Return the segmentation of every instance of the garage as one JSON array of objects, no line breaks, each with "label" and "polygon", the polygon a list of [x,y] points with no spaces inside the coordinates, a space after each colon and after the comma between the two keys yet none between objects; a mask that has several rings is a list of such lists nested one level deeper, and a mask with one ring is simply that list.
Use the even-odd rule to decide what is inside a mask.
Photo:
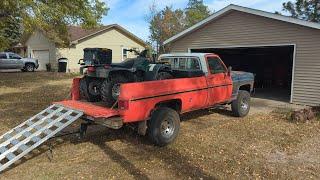
[{"label": "garage", "polygon": [[33,57],[37,59],[38,59],[39,65],[38,71],[39,70],[46,70],[46,64],[50,63],[49,62],[49,50],[33,50]]},{"label": "garage", "polygon": [[261,98],[306,105],[320,105],[320,44],[320,24],[297,19],[272,13],[234,5],[230,5],[215,13],[191,27],[179,33],[164,41],[164,44],[169,51],[168,53],[179,53],[194,52],[215,53],[220,56],[227,66],[232,66],[233,70],[252,72],[255,76],[256,97]]},{"label": "garage", "polygon": [[278,45],[276,46],[267,46],[245,47],[214,48],[210,48],[190,49],[190,52],[197,53],[197,52],[204,53],[213,53],[218,54],[227,66],[231,66],[234,71],[243,71],[250,72],[254,73],[255,77],[255,97],[263,98],[287,102],[289,102],[291,97],[292,85],[292,72],[293,66],[295,45]]}]

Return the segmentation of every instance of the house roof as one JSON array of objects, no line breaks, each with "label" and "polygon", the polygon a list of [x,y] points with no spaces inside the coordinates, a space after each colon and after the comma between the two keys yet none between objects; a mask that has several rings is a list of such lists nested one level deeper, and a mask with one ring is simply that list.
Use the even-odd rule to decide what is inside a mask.
[{"label": "house roof", "polygon": [[73,44],[77,44],[78,42],[87,38],[93,37],[95,35],[99,33],[104,32],[113,28],[115,28],[119,30],[140,44],[144,46],[147,46],[145,42],[141,39],[124,28],[117,24],[110,24],[112,25],[101,26],[97,28],[89,29],[85,29],[79,26],[68,26],[68,31],[70,38],[71,43]]},{"label": "house roof", "polygon": [[174,41],[200,28],[209,23],[222,16],[231,11],[238,11],[255,15],[264,17],[281,21],[294,24],[316,29],[320,29],[320,24],[318,23],[310,22],[290,17],[277,14],[263,11],[245,7],[240,6],[231,4],[232,5],[230,5],[215,13],[210,16],[187,29],[183,31],[164,41],[164,45],[165,45]]}]

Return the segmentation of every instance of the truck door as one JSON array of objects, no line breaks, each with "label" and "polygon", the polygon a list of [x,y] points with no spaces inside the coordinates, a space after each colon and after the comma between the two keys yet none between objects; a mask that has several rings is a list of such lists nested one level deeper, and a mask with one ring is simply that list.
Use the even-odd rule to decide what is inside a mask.
[{"label": "truck door", "polygon": [[229,94],[227,81],[229,77],[227,71],[227,69],[218,56],[214,55],[210,55],[206,57],[208,69],[207,81],[208,85],[208,91],[209,95],[208,102],[209,105],[212,105],[226,101],[230,98]]}]

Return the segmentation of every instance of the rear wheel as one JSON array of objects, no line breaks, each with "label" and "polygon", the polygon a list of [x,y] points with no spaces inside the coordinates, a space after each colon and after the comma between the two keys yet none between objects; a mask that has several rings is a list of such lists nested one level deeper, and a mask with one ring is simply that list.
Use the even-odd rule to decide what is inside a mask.
[{"label": "rear wheel", "polygon": [[170,108],[164,107],[158,109],[153,113],[151,118],[148,123],[148,135],[153,144],[160,146],[164,146],[167,145],[175,140],[178,135],[180,128],[180,118],[178,113],[174,110]]},{"label": "rear wheel", "polygon": [[101,88],[101,95],[102,99],[106,104],[109,108],[110,107],[117,101],[120,94],[120,85],[124,83],[130,82],[127,78],[121,75],[117,75],[119,76],[115,76],[110,80],[105,80],[102,85]]},{"label": "rear wheel", "polygon": [[80,95],[81,99],[85,99],[90,102],[96,102],[100,100],[101,98],[100,90],[101,88],[101,83],[99,80],[90,78],[82,78],[80,81]]},{"label": "rear wheel", "polygon": [[159,80],[172,79],[173,77],[170,73],[166,72],[159,72],[156,77],[156,80]]},{"label": "rear wheel", "polygon": [[250,93],[248,91],[240,90],[239,90],[238,94],[237,99],[232,102],[231,106],[233,114],[237,117],[243,117],[247,115],[249,113],[250,109]]}]

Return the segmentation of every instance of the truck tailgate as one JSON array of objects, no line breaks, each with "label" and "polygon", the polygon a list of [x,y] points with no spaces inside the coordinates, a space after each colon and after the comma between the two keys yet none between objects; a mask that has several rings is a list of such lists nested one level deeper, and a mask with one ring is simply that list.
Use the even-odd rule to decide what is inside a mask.
[{"label": "truck tailgate", "polygon": [[105,107],[86,102],[84,102],[76,100],[65,100],[60,102],[56,102],[53,104],[59,104],[72,109],[78,110],[84,112],[85,115],[95,118],[108,118],[110,117],[119,115],[119,114],[118,110]]}]

